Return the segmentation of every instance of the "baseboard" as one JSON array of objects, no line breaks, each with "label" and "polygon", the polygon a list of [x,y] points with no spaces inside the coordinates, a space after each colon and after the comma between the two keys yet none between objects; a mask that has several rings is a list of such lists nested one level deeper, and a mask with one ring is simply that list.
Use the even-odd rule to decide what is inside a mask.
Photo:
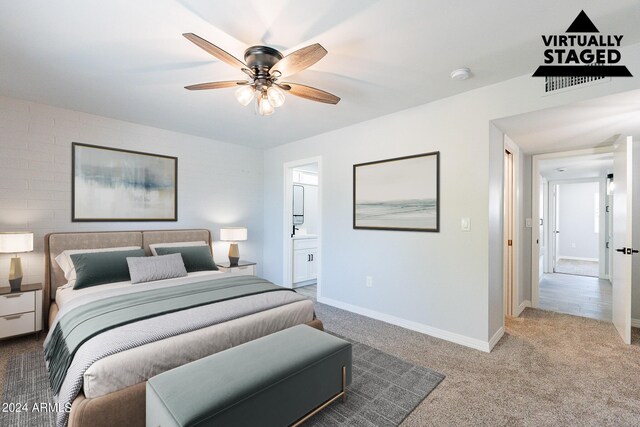
[{"label": "baseboard", "polygon": [[522,302],[518,307],[514,317],[519,317],[522,312],[523,312],[525,308],[530,307],[532,306],[531,301],[527,300],[526,300]]},{"label": "baseboard", "polygon": [[631,326],[636,328],[640,328],[640,319],[631,319]]},{"label": "baseboard", "polygon": [[[333,299],[319,296],[317,299],[318,302],[348,311],[378,320],[444,340],[488,353],[492,349],[491,341],[488,342],[469,337],[405,319],[372,310]],[[497,332],[492,339],[499,340],[501,336]]]},{"label": "baseboard", "polygon": [[583,261],[597,262],[600,260],[597,258],[575,257],[571,256],[561,256],[557,258],[559,259],[557,260],[564,259],[566,260]]},{"label": "baseboard", "polygon": [[489,341],[489,350],[490,352],[493,348],[499,341],[503,336],[505,331],[503,326],[497,331]]}]

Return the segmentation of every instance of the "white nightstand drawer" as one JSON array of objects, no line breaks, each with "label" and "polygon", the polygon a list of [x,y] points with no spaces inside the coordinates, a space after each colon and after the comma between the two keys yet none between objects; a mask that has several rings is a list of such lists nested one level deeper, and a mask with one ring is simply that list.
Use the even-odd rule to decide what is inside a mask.
[{"label": "white nightstand drawer", "polygon": [[[1,317],[0,318],[0,338],[1,338],[28,333],[35,332],[35,313],[33,312],[27,313],[17,314]],[[29,294],[33,294],[31,291]]]},{"label": "white nightstand drawer", "polygon": [[35,311],[35,292],[25,292],[21,293],[17,293],[0,296],[0,316],[5,316],[15,314]]}]

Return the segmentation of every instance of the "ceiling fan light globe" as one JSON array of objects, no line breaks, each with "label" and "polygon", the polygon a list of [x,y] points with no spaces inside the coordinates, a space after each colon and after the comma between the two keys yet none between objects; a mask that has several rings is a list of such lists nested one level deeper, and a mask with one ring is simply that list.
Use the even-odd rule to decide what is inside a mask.
[{"label": "ceiling fan light globe", "polygon": [[268,97],[264,96],[263,96],[259,98],[258,107],[258,113],[262,116],[267,116],[273,114],[274,110],[274,106],[270,103]]},{"label": "ceiling fan light globe", "polygon": [[279,107],[283,105],[285,101],[285,96],[284,91],[276,86],[271,86],[267,91],[267,95],[269,103],[274,107]]},{"label": "ceiling fan light globe", "polygon": [[252,101],[255,95],[255,90],[250,85],[245,85],[238,88],[235,92],[236,98],[241,105],[246,106]]}]

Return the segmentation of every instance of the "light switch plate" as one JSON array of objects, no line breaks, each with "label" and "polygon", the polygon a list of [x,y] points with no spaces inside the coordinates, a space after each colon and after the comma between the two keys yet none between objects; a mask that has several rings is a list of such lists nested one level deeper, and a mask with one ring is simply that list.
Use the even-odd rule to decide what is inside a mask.
[{"label": "light switch plate", "polygon": [[469,218],[466,217],[461,219],[461,230],[467,232],[471,231],[470,230],[470,218]]},{"label": "light switch plate", "polygon": [[525,221],[525,225],[527,228],[531,228],[532,226],[532,219],[530,218],[526,218]]}]

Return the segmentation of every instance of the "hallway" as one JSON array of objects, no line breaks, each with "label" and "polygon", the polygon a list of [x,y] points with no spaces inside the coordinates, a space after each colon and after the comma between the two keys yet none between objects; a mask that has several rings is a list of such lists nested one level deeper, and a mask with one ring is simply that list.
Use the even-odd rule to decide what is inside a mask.
[{"label": "hallway", "polygon": [[539,309],[554,311],[601,320],[612,321],[612,287],[609,281],[592,277],[564,274],[551,273],[543,275],[539,287]]}]

